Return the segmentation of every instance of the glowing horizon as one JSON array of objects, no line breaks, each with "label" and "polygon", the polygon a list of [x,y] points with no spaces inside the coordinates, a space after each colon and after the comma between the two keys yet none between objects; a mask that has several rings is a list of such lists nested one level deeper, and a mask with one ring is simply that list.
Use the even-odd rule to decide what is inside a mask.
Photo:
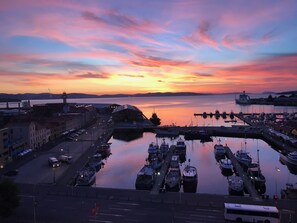
[{"label": "glowing horizon", "polygon": [[297,76],[297,29],[297,2],[292,0],[282,1],[269,0],[244,2],[245,1],[229,0],[222,2],[212,0],[204,1],[182,0],[163,1],[127,0],[120,1],[112,0],[91,1],[67,0],[40,1],[36,0],[12,0],[0,2],[0,61],[1,93],[39,93],[43,92],[60,93],[64,91],[94,94],[115,94],[124,93],[129,94],[155,92],[178,92],[223,93],[244,91],[254,93],[269,91],[281,91],[296,90]]}]

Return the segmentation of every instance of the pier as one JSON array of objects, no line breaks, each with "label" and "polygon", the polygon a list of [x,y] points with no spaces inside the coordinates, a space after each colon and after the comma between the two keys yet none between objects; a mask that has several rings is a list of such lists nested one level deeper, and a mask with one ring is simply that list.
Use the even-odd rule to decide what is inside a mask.
[{"label": "pier", "polygon": [[151,191],[151,194],[159,194],[159,192],[163,184],[165,176],[166,176],[170,163],[173,153],[175,149],[175,146],[173,145],[171,145],[168,152],[163,164],[159,173],[156,178],[155,183]]},{"label": "pier", "polygon": [[245,173],[240,165],[232,152],[229,147],[225,146],[225,151],[229,159],[231,160],[234,167],[236,171],[242,179],[244,183],[245,187],[252,198],[256,200],[260,200],[262,199],[251,182],[249,178],[246,173]]}]

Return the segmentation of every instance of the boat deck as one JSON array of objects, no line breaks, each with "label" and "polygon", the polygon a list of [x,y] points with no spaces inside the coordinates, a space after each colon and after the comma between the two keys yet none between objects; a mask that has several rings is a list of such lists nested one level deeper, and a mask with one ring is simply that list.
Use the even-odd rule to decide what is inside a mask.
[{"label": "boat deck", "polygon": [[236,171],[242,179],[244,183],[245,187],[250,195],[254,200],[262,200],[261,196],[260,196],[251,182],[249,178],[242,168],[241,166],[230,149],[230,148],[226,146],[225,149],[226,153],[228,157],[231,161]]},{"label": "boat deck", "polygon": [[165,176],[166,176],[173,153],[175,149],[175,145],[171,145],[173,146],[170,146],[169,150],[162,166],[160,171],[160,175],[159,173],[156,178],[155,183],[151,191],[151,194],[159,194],[161,188],[163,184]]}]

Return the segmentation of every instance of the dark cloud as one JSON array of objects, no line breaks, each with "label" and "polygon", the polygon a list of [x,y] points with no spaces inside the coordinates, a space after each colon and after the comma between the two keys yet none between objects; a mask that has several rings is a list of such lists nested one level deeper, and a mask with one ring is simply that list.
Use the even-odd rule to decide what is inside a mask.
[{"label": "dark cloud", "polygon": [[144,78],[144,76],[143,75],[139,75],[125,74],[119,74],[118,76],[128,77],[137,78]]},{"label": "dark cloud", "polygon": [[80,78],[90,78],[101,79],[105,79],[109,77],[110,76],[106,73],[98,73],[86,72],[88,73],[76,75],[75,77]]},{"label": "dark cloud", "polygon": [[95,22],[101,25],[105,25],[109,26],[118,27],[126,29],[126,32],[132,31],[136,31],[148,33],[157,31],[154,29],[159,29],[157,25],[152,23],[152,22],[145,20],[144,21],[132,16],[126,15],[124,15],[119,12],[115,10],[111,10],[113,11],[108,11],[101,15],[97,15],[92,12],[88,11],[85,11],[81,14],[84,19]]},{"label": "dark cloud", "polygon": [[195,73],[192,74],[199,77],[211,77],[214,75],[206,73],[195,72]]},{"label": "dark cloud", "polygon": [[140,54],[137,55],[138,59],[138,60],[129,62],[134,65],[148,67],[154,67],[171,66],[181,66],[189,64],[189,61],[178,60],[163,58],[159,57],[147,56]]}]

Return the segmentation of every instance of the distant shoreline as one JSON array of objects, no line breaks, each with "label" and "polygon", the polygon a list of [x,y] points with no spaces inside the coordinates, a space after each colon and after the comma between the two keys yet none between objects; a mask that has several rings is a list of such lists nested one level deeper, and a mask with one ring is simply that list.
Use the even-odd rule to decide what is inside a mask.
[{"label": "distant shoreline", "polygon": [[[107,94],[99,95],[79,93],[71,93],[67,94],[67,98],[69,99],[98,98],[111,98],[132,97],[161,97],[184,96],[198,96],[217,95],[221,95],[240,94],[241,92],[218,93],[206,93],[184,92],[156,92],[154,93],[148,93],[126,94]],[[32,93],[16,94],[12,94],[0,93],[0,102],[16,102],[24,100],[41,100],[60,99],[62,98],[62,94],[40,93]],[[297,91],[290,91],[286,92],[268,92],[258,93],[261,94],[288,94],[293,92],[297,92]]]}]

